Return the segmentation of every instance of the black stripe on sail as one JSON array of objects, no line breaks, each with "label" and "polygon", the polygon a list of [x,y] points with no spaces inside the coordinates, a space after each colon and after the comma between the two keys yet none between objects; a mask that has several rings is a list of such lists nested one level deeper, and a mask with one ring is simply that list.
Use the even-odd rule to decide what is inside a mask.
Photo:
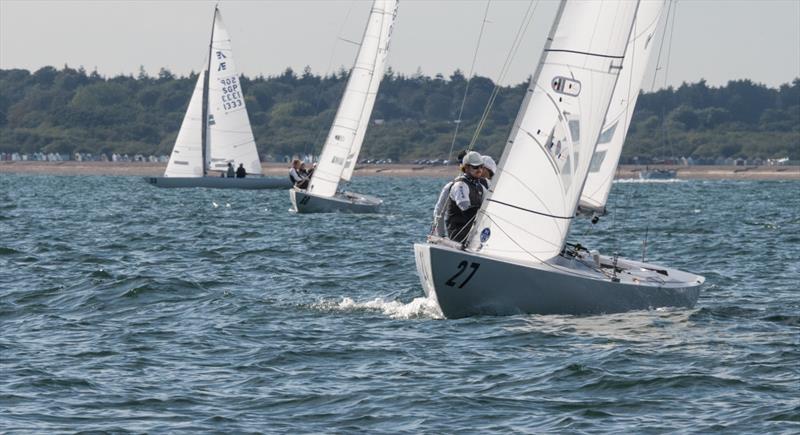
[{"label": "black stripe on sail", "polygon": [[513,208],[531,213],[548,217],[560,219],[573,219],[573,217],[566,217],[553,215],[532,210],[517,206],[489,198],[486,200]]},{"label": "black stripe on sail", "polygon": [[561,52],[577,54],[592,56],[599,57],[617,59],[624,59],[624,56],[617,56],[598,53],[586,52],[573,50],[559,49],[545,49],[544,52]]}]

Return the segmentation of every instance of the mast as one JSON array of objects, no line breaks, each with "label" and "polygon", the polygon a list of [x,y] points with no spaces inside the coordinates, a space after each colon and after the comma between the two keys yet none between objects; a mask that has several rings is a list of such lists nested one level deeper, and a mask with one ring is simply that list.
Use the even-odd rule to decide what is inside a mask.
[{"label": "mast", "polygon": [[214,31],[218,9],[218,5],[215,5],[214,15],[212,21],[211,37],[210,38],[208,54],[208,62],[203,81],[203,92],[202,115],[202,129],[201,134],[202,142],[203,176],[207,176],[208,164],[208,157],[209,153],[208,146],[208,128],[209,96],[209,78],[211,63],[211,58],[213,49]]}]

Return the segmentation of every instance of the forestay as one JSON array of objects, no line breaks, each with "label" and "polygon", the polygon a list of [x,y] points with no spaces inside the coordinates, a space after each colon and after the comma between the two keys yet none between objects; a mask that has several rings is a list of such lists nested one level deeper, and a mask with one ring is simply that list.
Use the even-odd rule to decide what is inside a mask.
[{"label": "forestay", "polygon": [[570,226],[589,167],[589,163],[604,120],[623,59],[639,1],[592,1],[562,1],[536,72],[526,95],[501,159],[493,191],[485,200],[478,215],[468,247],[489,256],[518,261],[542,262],[559,254]]},{"label": "forestay", "polygon": [[244,98],[232,53],[230,37],[223,23],[220,12],[216,11],[213,28],[209,67],[208,114],[208,148],[210,152],[210,170],[226,170],[228,161],[236,167],[241,163],[249,174],[263,174],[245,104]]},{"label": "forestay", "polygon": [[313,174],[308,191],[317,195],[330,197],[335,195],[340,179],[350,180],[366,131],[381,79],[383,78],[391,31],[397,8],[397,0],[374,0],[370,15],[357,56],[335,118],[322,151],[319,163]]},{"label": "forestay", "polygon": [[203,90],[205,70],[199,76],[178,134],[164,176],[169,177],[201,177],[205,174],[203,170],[202,117]]},{"label": "forestay", "polygon": [[589,171],[579,204],[580,209],[588,214],[592,212],[604,215],[608,197],[616,171],[621,153],[647,67],[654,53],[655,37],[663,13],[666,0],[646,0],[641,2],[637,13],[633,31],[629,40],[623,65],[611,101],[604,125],[598,140],[590,166]]}]

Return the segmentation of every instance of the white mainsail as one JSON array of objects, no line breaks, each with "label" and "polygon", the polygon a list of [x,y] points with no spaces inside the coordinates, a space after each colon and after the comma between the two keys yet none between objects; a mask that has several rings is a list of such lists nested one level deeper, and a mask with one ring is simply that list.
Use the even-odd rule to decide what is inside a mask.
[{"label": "white mainsail", "polygon": [[223,23],[221,13],[217,10],[215,14],[210,52],[208,102],[208,130],[209,170],[226,170],[229,161],[235,167],[242,163],[248,174],[263,174],[245,104],[245,100],[233,58],[230,37]]},{"label": "white mainsail", "polygon": [[605,118],[623,59],[639,1],[615,0],[578,0],[561,3],[538,67],[524,100],[500,162],[494,184],[494,189],[485,200],[477,216],[469,248],[488,256],[524,262],[542,262],[559,254],[569,229],[588,171],[591,158]]},{"label": "white mainsail", "polygon": [[363,142],[377,95],[380,84],[384,75],[391,37],[392,29],[397,13],[397,2],[393,1],[386,13],[391,13],[390,19],[383,19],[382,26],[380,30],[380,39],[378,39],[378,46],[376,56],[375,63],[372,69],[372,79],[369,86],[357,131],[351,148],[346,160],[341,178],[342,180],[349,181],[352,177]]},{"label": "white mainsail", "polygon": [[164,176],[169,177],[202,177],[204,173],[202,134],[202,112],[204,79],[206,71],[202,71],[199,76],[178,134]]},{"label": "white mainsail", "polygon": [[642,0],[638,9],[633,31],[629,40],[623,65],[612,97],[610,106],[590,165],[589,172],[579,203],[580,208],[588,214],[592,212],[604,215],[605,207],[631,120],[647,67],[654,53],[655,37],[663,12],[667,0]]},{"label": "white mainsail", "polygon": [[316,195],[330,197],[335,195],[340,179],[350,180],[366,131],[380,82],[383,78],[391,31],[396,14],[397,0],[375,0],[372,7],[356,60],[347,83],[346,88],[321,154],[319,163],[313,174],[308,191]]}]

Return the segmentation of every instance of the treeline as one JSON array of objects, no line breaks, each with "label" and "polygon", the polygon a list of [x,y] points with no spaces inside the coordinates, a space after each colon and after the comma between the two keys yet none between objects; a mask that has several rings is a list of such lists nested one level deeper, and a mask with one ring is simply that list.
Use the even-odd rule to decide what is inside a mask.
[{"label": "treeline", "polygon": [[[121,75],[109,78],[66,66],[60,70],[47,66],[32,73],[23,69],[0,70],[0,152],[169,154],[176,136],[197,77],[177,77],[164,68],[154,78],[141,69],[137,77]],[[800,78],[774,89],[746,80],[732,81],[720,88],[708,87],[705,80],[640,95],[623,157],[780,158],[800,159]],[[361,156],[367,158],[391,158],[398,162],[421,158],[447,158],[465,89],[469,85],[455,148],[462,148],[470,142],[496,85],[490,79],[477,76],[469,80],[458,70],[448,77],[396,74],[389,70],[382,83]],[[259,152],[279,158],[288,155],[319,152],[348,78],[345,70],[322,78],[306,68],[300,75],[289,69],[276,77],[240,77]],[[499,157],[526,88],[526,83],[499,88],[494,103],[476,142],[476,149]]]}]

